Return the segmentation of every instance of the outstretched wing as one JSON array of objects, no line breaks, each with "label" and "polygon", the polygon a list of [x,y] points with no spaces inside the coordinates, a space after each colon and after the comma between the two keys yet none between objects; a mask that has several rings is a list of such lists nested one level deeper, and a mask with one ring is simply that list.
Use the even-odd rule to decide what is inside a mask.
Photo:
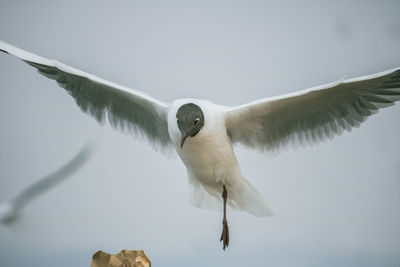
[{"label": "outstretched wing", "polygon": [[10,223],[14,221],[18,216],[20,211],[28,204],[34,199],[49,190],[56,186],[63,181],[70,177],[85,164],[90,157],[93,152],[93,143],[89,142],[70,160],[61,167],[52,173],[44,177],[26,188],[19,194],[13,199],[9,201],[0,203],[0,222],[5,223]]},{"label": "outstretched wing", "polygon": [[49,78],[57,81],[59,85],[68,91],[82,111],[94,117],[98,122],[102,123],[107,117],[111,125],[120,130],[130,130],[135,133],[141,134],[146,139],[156,148],[160,147],[165,148],[171,145],[168,133],[167,120],[167,104],[160,101],[141,92],[113,83],[71,67],[55,60],[51,60],[36,55],[13,46],[4,42],[0,41],[0,51],[11,54],[21,59],[30,65],[38,69],[39,72]]},{"label": "outstretched wing", "polygon": [[290,143],[312,144],[340,134],[345,130],[350,131],[353,127],[357,127],[371,115],[377,112],[381,108],[393,105],[395,101],[400,100],[400,68],[352,79],[339,81],[331,84],[316,87],[281,96],[263,99],[240,106],[227,108],[225,115],[227,131],[233,142],[239,142],[249,147],[261,150],[276,151]]},{"label": "outstretched wing", "polygon": [[54,187],[67,178],[71,176],[87,162],[93,152],[93,144],[89,142],[69,161],[62,166],[54,172],[50,174],[33,184],[28,187],[24,190],[13,200],[14,208],[18,210],[22,209],[25,205],[38,196]]}]

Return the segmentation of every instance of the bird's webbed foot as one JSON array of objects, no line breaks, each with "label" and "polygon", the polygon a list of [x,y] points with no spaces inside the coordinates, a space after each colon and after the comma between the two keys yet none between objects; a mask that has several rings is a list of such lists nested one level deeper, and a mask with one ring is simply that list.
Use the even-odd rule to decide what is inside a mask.
[{"label": "bird's webbed foot", "polygon": [[223,228],[221,236],[220,241],[223,241],[223,249],[225,250],[226,246],[227,248],[229,244],[229,231],[228,224],[226,219],[224,219],[222,223],[223,224]]},{"label": "bird's webbed foot", "polygon": [[226,246],[227,248],[229,244],[229,230],[227,221],[226,216],[226,211],[227,197],[228,193],[226,188],[224,184],[223,186],[223,190],[222,194],[223,202],[223,220],[222,225],[223,223],[223,228],[221,236],[220,241],[223,241],[223,249],[225,250]]}]

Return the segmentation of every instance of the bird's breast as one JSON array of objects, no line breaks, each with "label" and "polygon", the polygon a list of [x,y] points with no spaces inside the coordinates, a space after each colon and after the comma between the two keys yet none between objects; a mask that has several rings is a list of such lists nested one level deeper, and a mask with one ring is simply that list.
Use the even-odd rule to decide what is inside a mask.
[{"label": "bird's breast", "polygon": [[200,132],[197,136],[188,138],[182,148],[178,147],[177,152],[186,166],[191,175],[202,183],[211,186],[218,184],[225,183],[230,179],[235,178],[240,171],[230,140],[224,131],[217,134],[215,133]]}]

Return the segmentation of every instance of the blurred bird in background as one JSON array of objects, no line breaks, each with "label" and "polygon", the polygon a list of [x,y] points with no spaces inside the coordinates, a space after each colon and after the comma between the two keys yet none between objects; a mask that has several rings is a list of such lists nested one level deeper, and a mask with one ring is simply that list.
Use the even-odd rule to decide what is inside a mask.
[{"label": "blurred bird in background", "polygon": [[94,150],[94,146],[92,142],[87,142],[77,154],[64,165],[55,171],[44,177],[27,187],[13,199],[0,203],[0,222],[4,225],[8,225],[16,222],[19,218],[23,208],[36,198],[55,187],[63,181],[72,176],[76,172],[88,161]]}]

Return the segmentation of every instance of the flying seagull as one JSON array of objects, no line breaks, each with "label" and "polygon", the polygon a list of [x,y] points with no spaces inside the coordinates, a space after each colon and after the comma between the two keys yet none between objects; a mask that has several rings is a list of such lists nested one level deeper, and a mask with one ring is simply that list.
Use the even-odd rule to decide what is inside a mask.
[{"label": "flying seagull", "polygon": [[19,194],[11,200],[4,202],[0,203],[0,223],[5,224],[9,224],[15,222],[19,215],[22,209],[34,199],[40,195],[54,187],[67,178],[74,174],[89,158],[92,153],[93,149],[93,145],[91,143],[87,143],[75,156],[64,165],[52,173],[39,180],[26,188]]},{"label": "flying seagull", "polygon": [[186,166],[191,188],[190,201],[195,207],[219,209],[223,207],[223,227],[221,237],[224,250],[229,244],[229,231],[226,216],[226,206],[261,217],[274,214],[261,195],[247,180],[242,173],[234,153],[233,144],[238,143],[262,151],[276,151],[292,143],[308,144],[326,140],[360,125],[369,116],[377,112],[379,108],[390,106],[400,99],[400,68],[390,70],[375,74],[347,80],[343,80],[285,95],[257,100],[250,103],[234,107],[218,105],[207,100],[193,99],[178,99],[170,103],[163,102],[140,91],[110,82],[57,61],[41,57],[0,41],[0,50],[18,57],[47,77],[54,80],[72,96],[82,111],[94,117],[97,121],[102,122],[107,118],[112,127],[122,130],[127,130],[144,137],[154,148],[164,150],[174,148]]}]

